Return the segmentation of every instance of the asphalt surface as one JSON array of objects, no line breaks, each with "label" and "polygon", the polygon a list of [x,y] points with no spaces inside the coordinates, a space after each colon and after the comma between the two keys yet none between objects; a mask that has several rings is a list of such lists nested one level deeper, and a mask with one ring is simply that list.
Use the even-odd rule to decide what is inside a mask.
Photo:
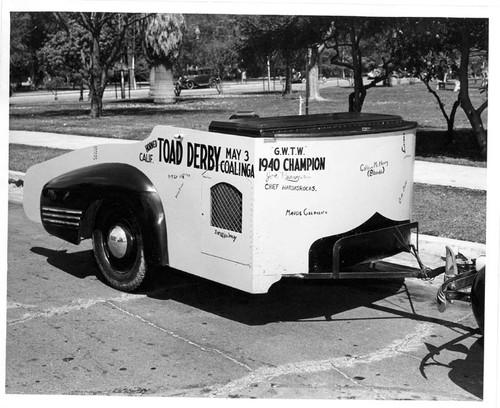
[{"label": "asphalt surface", "polygon": [[[441,281],[402,280],[324,281],[284,280],[272,287],[267,295],[251,295],[166,268],[157,269],[155,277],[144,290],[133,294],[122,293],[107,286],[98,273],[89,241],[75,246],[48,235],[39,224],[27,221],[20,203],[9,203],[6,347],[6,392],[9,397],[33,395],[127,396],[284,399],[478,401],[483,398],[483,337],[479,334],[469,304],[456,302],[443,313],[438,312],[434,299]],[[425,254],[424,262],[430,266],[441,265],[442,259]],[[89,399],[86,403],[118,403],[122,401]]]},{"label": "asphalt surface", "polygon": [[[80,92],[72,90],[64,90],[57,93],[44,91],[20,93],[15,94],[9,98],[9,104],[33,104],[44,103],[48,101],[54,101],[56,97],[59,102],[79,102]],[[281,91],[283,86],[278,78],[269,80],[249,80],[244,83],[238,82],[224,82],[222,85],[222,93],[226,95],[267,91]],[[203,95],[204,98],[217,97],[221,94],[214,88],[197,88],[190,90],[184,88],[181,92],[181,96]],[[149,86],[132,90],[126,89],[125,98],[141,98],[148,97],[149,93]],[[349,79],[331,78],[325,83],[320,83],[320,88],[346,86],[350,86]],[[103,98],[105,100],[116,100],[121,99],[121,94],[120,89],[116,89],[111,85],[106,88]],[[305,90],[305,83],[297,83],[292,85],[294,90]],[[406,83],[408,80],[403,79],[401,83]],[[87,92],[83,97],[88,99]]]}]

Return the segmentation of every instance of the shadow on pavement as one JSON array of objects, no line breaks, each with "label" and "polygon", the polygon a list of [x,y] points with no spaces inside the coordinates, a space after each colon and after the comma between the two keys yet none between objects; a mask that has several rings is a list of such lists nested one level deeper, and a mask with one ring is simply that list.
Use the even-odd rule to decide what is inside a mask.
[{"label": "shadow on pavement", "polygon": [[[314,321],[337,320],[336,316],[346,311],[361,307],[366,307],[401,318],[428,322],[470,331],[470,327],[443,319],[417,314],[414,309],[413,303],[433,301],[425,293],[409,292],[403,279],[323,280],[313,280],[284,278],[272,286],[267,294],[251,294],[199,277],[167,267],[155,267],[143,284],[135,293],[145,295],[153,299],[164,300],[172,300],[248,325],[262,325],[274,322],[307,320],[309,322]],[[102,284],[108,285],[97,268],[92,249],[68,253],[66,249],[56,250],[40,247],[32,247],[31,252],[46,257],[48,263],[54,267],[79,279],[95,276]],[[404,311],[374,303],[399,293],[406,293],[410,310]]]},{"label": "shadow on pavement", "polygon": [[370,281],[366,279],[361,286],[359,281],[351,281],[283,279],[272,286],[267,294],[251,294],[200,278],[168,269],[167,273],[160,274],[144,288],[143,293],[152,298],[162,300],[174,300],[222,317],[249,325],[264,325],[269,323],[285,321],[298,321],[306,319],[310,322],[315,320],[319,321],[332,320],[332,317],[345,311],[368,305],[395,294],[402,289],[403,279]]},{"label": "shadow on pavement", "polygon": [[[425,344],[429,352],[422,360],[420,367],[420,371],[423,377],[427,379],[425,371],[433,366],[438,366],[450,368],[448,375],[451,381],[466,391],[478,398],[483,398],[483,372],[484,364],[483,360],[484,350],[484,340],[481,336],[469,349],[461,342],[476,334],[472,332],[460,336],[438,347],[432,345],[428,343]],[[464,354],[464,359],[458,358],[448,363],[444,363],[440,362],[440,355],[444,355],[446,351]]]},{"label": "shadow on pavement", "polygon": [[30,252],[46,257],[47,262],[54,267],[79,279],[84,279],[88,277],[95,276],[102,282],[104,282],[99,273],[97,265],[95,262],[92,249],[79,252],[75,252],[67,253],[67,249],[61,250],[56,250],[40,247],[32,247]]},{"label": "shadow on pavement", "polygon": [[449,364],[451,370],[449,373],[449,378],[456,384],[468,392],[477,397],[483,399],[483,372],[484,364],[483,360],[484,350],[484,342],[482,336],[468,349],[464,351],[464,359],[456,359]]},{"label": "shadow on pavement", "polygon": [[[408,291],[404,279],[322,280],[317,279],[313,280],[285,278],[274,284],[266,294],[251,294],[199,277],[167,267],[156,267],[136,292],[158,300],[173,300],[216,315],[249,325],[262,325],[274,322],[307,320],[307,322],[344,319],[336,316],[348,310],[365,307],[399,318],[432,323],[474,333],[474,329],[460,323],[420,314],[415,311],[414,303],[428,303],[433,301],[426,292]],[[107,284],[98,269],[91,249],[78,252],[70,252],[39,247],[32,247],[31,252],[46,257],[48,263],[54,267],[79,279],[95,276],[102,284]],[[402,292],[407,299],[409,310],[406,311],[375,303],[381,300]]]},{"label": "shadow on pavement", "polygon": [[[273,285],[267,294],[254,295],[169,268],[158,267],[152,270],[152,274],[136,293],[145,295],[153,299],[176,301],[207,312],[248,325],[262,325],[274,322],[285,321],[316,320],[321,321],[332,320],[334,316],[348,310],[370,305],[382,299],[393,295],[403,288],[404,279],[382,280],[364,280],[362,286],[358,281],[310,280],[284,279]],[[102,283],[106,284],[99,271],[94,259],[92,250],[68,253],[66,249],[56,250],[40,247],[32,247],[31,252],[44,257],[50,265],[78,279],[94,276]]]}]

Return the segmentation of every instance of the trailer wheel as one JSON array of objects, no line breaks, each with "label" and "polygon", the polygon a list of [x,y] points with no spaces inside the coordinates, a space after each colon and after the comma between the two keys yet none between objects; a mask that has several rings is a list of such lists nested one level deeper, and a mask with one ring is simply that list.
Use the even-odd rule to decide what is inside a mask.
[{"label": "trailer wheel", "polygon": [[104,278],[111,286],[119,290],[129,292],[138,288],[146,277],[147,267],[144,252],[143,235],[137,218],[131,208],[125,204],[116,202],[107,205],[98,213],[92,235],[95,259]]},{"label": "trailer wheel", "polygon": [[479,270],[474,280],[471,290],[471,302],[473,313],[480,330],[484,335],[484,320],[485,298],[485,267],[484,269]]}]

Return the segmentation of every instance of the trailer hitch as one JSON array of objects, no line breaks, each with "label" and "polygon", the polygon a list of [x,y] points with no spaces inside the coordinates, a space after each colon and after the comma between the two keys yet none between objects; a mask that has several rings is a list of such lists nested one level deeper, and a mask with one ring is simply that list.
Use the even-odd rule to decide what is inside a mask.
[{"label": "trailer hitch", "polygon": [[444,281],[437,293],[438,311],[445,312],[448,302],[452,304],[454,300],[458,300],[470,302],[471,298],[471,289],[477,276],[478,270],[476,266],[476,260],[469,260],[459,253],[457,257],[454,252],[450,247],[446,247],[446,254],[444,270]]},{"label": "trailer hitch", "polygon": [[417,249],[414,244],[409,245],[410,252],[415,258],[419,266],[419,270],[414,277],[424,280],[432,280],[437,276],[445,272],[445,268],[444,266],[433,269],[430,268],[423,263],[420,257]]}]

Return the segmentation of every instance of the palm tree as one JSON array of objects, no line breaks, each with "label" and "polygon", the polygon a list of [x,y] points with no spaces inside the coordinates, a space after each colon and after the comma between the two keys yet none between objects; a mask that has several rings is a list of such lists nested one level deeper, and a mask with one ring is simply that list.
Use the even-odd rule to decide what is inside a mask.
[{"label": "palm tree", "polygon": [[171,103],[175,101],[175,94],[174,81],[172,71],[174,60],[178,57],[183,35],[184,26],[185,24],[183,15],[179,14],[157,14],[146,20],[145,37],[144,42],[146,54],[155,73],[150,77],[155,79],[151,85],[154,92],[154,103]]}]

